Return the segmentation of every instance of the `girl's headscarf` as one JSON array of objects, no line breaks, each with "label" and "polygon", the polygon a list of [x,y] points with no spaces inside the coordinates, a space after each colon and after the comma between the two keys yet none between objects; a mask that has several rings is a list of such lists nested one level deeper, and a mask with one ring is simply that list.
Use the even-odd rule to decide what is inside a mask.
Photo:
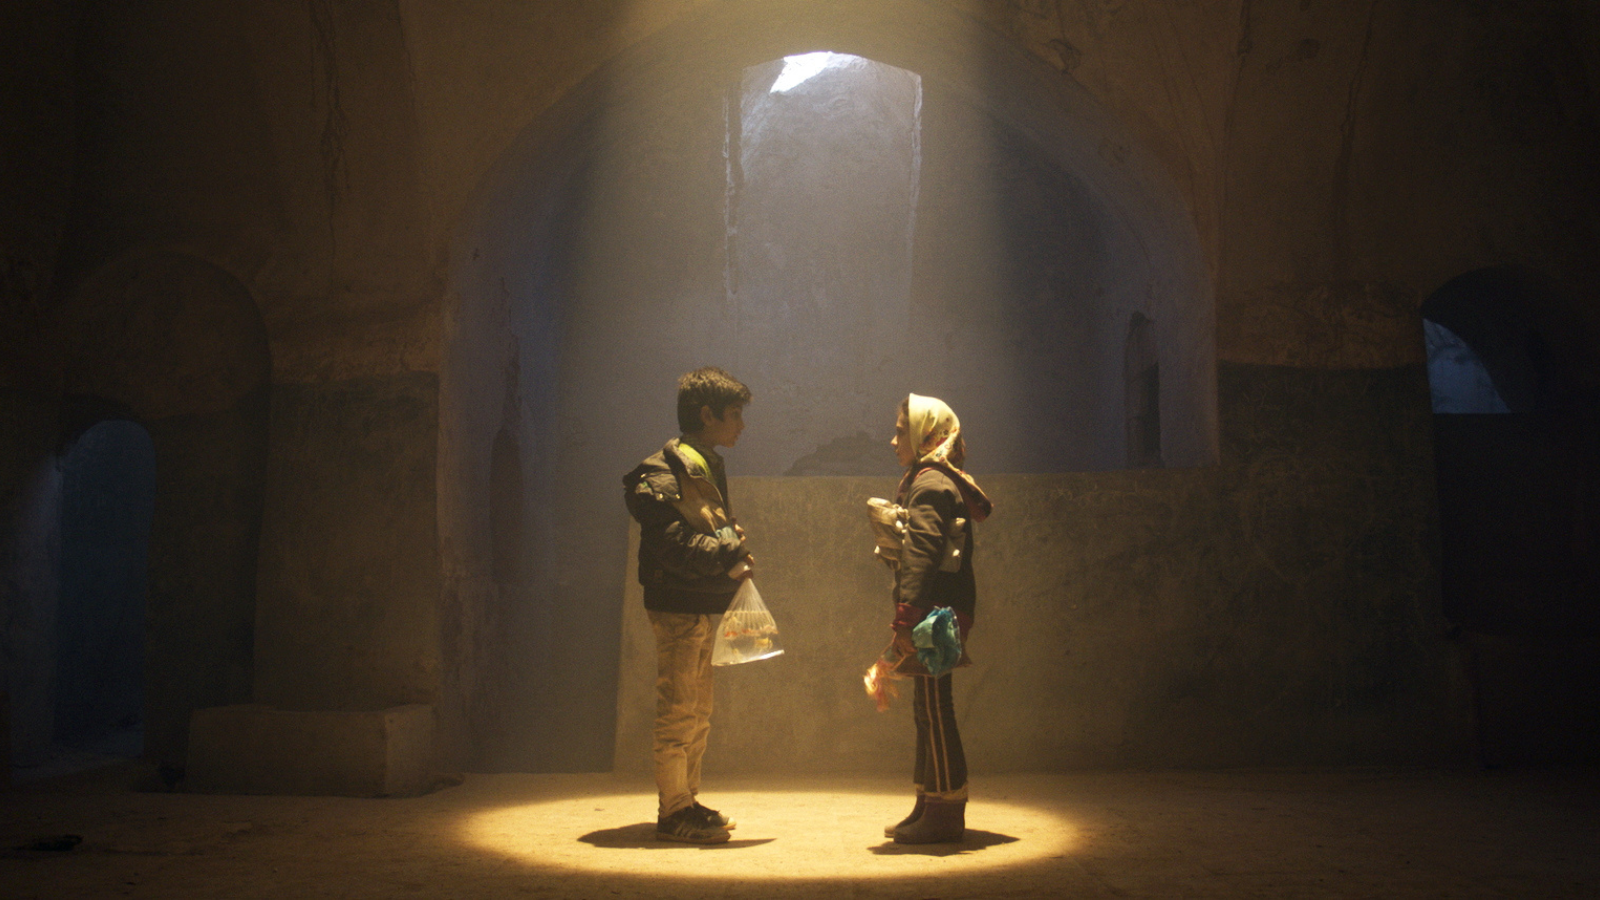
[{"label": "girl's headscarf", "polygon": [[902,494],[908,489],[917,472],[929,466],[940,468],[956,480],[968,508],[969,514],[975,521],[982,521],[992,512],[992,504],[973,478],[962,470],[965,459],[965,444],[961,435],[959,421],[953,410],[940,399],[913,394],[908,395],[906,410],[909,438],[917,459],[907,472],[899,488]]}]

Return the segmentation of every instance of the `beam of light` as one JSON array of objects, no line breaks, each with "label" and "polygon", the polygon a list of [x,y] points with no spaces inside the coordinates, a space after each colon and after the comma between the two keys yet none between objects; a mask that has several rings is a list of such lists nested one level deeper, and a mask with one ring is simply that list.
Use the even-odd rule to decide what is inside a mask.
[{"label": "beam of light", "polygon": [[659,841],[654,838],[655,795],[653,787],[619,791],[615,782],[557,797],[532,797],[474,814],[460,822],[459,835],[466,844],[538,870],[596,874],[640,879],[713,880],[749,879],[757,872],[762,880],[809,881],[918,878],[929,875],[930,855],[937,856],[940,875],[994,871],[1063,856],[1076,842],[1076,828],[1053,813],[1015,801],[974,799],[968,806],[966,839],[961,845],[900,846],[882,836],[883,826],[904,816],[912,799],[907,788],[863,787],[859,780],[842,780],[838,789],[792,790],[793,781],[774,790],[721,790],[706,800],[735,818],[738,826],[728,844],[705,846]]},{"label": "beam of light", "polygon": [[785,57],[781,73],[769,90],[770,93],[783,93],[790,90],[831,67],[843,64],[852,57],[847,54],[839,54],[827,51],[820,51]]}]

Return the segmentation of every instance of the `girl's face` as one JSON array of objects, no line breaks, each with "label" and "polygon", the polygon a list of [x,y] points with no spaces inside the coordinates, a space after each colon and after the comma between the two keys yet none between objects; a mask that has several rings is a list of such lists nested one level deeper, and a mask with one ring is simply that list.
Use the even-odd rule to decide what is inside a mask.
[{"label": "girl's face", "polygon": [[898,412],[895,427],[895,434],[891,441],[891,445],[894,449],[899,464],[904,467],[910,467],[916,460],[915,449],[912,445],[906,413],[902,410]]}]

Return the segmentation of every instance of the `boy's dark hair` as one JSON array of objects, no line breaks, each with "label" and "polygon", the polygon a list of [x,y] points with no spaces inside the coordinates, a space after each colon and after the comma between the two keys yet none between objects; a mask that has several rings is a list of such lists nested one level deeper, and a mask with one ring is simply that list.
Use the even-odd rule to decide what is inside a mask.
[{"label": "boy's dark hair", "polygon": [[751,401],[752,395],[747,387],[721,368],[710,366],[697,369],[681,376],[678,382],[677,413],[680,430],[687,434],[697,433],[703,429],[699,411],[704,406],[709,406],[715,418],[722,419],[728,406],[733,405],[743,406]]}]

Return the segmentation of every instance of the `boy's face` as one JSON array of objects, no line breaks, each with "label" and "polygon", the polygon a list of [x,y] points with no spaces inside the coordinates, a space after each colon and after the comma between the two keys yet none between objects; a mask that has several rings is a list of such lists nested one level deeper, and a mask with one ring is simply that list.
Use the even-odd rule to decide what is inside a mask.
[{"label": "boy's face", "polygon": [[709,406],[702,406],[700,412],[702,428],[698,437],[705,443],[713,447],[734,447],[744,428],[742,416],[742,405],[731,404],[725,408],[722,418],[717,418]]}]

